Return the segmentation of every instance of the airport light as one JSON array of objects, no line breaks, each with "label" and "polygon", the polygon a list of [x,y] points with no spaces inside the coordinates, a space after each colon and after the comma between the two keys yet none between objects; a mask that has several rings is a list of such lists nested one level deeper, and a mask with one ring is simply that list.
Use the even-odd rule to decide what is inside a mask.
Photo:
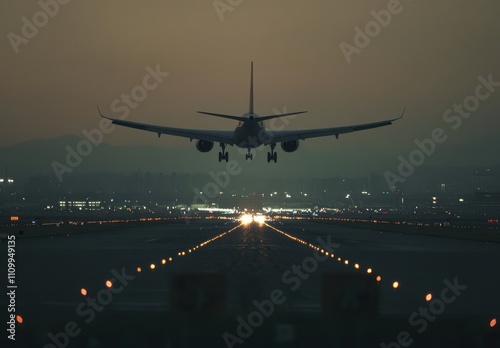
[{"label": "airport light", "polygon": [[368,274],[371,274],[372,273],[372,269],[370,268],[368,268],[367,271]]},{"label": "airport light", "polygon": [[23,317],[20,315],[16,315],[16,319],[17,323],[22,324],[24,321]]},{"label": "airport light", "polygon": [[394,289],[397,289],[399,286],[399,282],[398,281],[394,281],[392,285]]},{"label": "airport light", "polygon": [[141,267],[137,267],[137,272],[139,273],[143,272],[142,271]]},{"label": "airport light", "polygon": [[85,288],[82,288],[80,291],[80,292],[82,296],[86,296],[88,292],[87,291]]},{"label": "airport light", "polygon": [[153,270],[157,267],[155,265],[153,262],[150,266],[150,269]]},{"label": "airport light", "polygon": [[427,294],[425,298],[427,302],[431,301],[432,299],[432,294],[430,293],[428,294]]},{"label": "airport light", "polygon": [[111,288],[112,286],[112,282],[109,280],[107,280],[105,284],[107,288]]},{"label": "airport light", "polygon": [[380,282],[382,278],[381,277],[380,275],[376,277],[376,281],[379,282]]},{"label": "airport light", "polygon": [[240,219],[240,222],[243,224],[250,224],[253,220],[253,219],[252,215],[248,214],[243,214]]},{"label": "airport light", "polygon": [[162,259],[162,263],[163,265],[166,264],[166,260],[164,259]]},{"label": "airport light", "polygon": [[252,219],[256,222],[260,224],[264,224],[266,220],[265,216],[261,215],[257,215]]},{"label": "airport light", "polygon": [[496,318],[493,318],[490,322],[490,326],[491,328],[495,327],[497,322]]}]

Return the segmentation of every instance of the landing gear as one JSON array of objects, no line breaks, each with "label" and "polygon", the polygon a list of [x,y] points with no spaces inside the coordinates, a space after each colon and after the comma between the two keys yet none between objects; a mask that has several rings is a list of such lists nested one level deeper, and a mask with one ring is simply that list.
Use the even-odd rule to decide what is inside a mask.
[{"label": "landing gear", "polygon": [[277,154],[274,150],[276,146],[275,142],[270,145],[271,149],[271,152],[268,152],[267,157],[267,159],[268,163],[272,161],[277,162]]},{"label": "landing gear", "polygon": [[246,155],[246,160],[253,160],[253,154],[251,154],[251,148],[248,148],[248,153]]},{"label": "landing gear", "polygon": [[226,162],[228,162],[228,152],[225,151],[226,145],[228,144],[220,143],[221,149],[222,149],[220,153],[219,151],[219,162],[222,162],[224,160]]}]

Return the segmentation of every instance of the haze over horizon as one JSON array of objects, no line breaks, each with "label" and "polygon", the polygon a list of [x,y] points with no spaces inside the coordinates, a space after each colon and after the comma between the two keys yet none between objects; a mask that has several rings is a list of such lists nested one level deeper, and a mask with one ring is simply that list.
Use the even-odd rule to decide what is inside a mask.
[{"label": "haze over horizon", "polygon": [[[288,172],[299,163],[308,163],[301,171],[328,176],[339,172],[339,165],[345,172],[397,170],[399,156],[407,157],[417,147],[414,140],[430,138],[434,128],[445,129],[447,138],[423,165],[434,165],[442,161],[448,165],[497,164],[500,91],[492,88],[490,96],[479,101],[477,109],[469,116],[447,122],[442,118],[448,109],[474,95],[481,78],[500,82],[500,24],[497,20],[500,5],[493,1],[444,1],[437,3],[401,1],[398,13],[357,53],[346,59],[340,44],[355,45],[356,28],[362,28],[395,1],[375,1],[368,3],[346,3],[287,1],[244,1],[225,12],[217,12],[212,1],[195,3],[149,1],[140,3],[117,1],[98,2],[94,0],[59,5],[58,12],[26,42],[13,47],[11,33],[22,36],[23,16],[29,21],[42,9],[38,3],[11,2],[2,4],[0,28],[4,34],[1,70],[2,76],[0,150],[37,139],[50,139],[68,135],[83,137],[82,131],[98,128],[101,120],[95,107],[98,103],[105,114],[118,117],[113,103],[138,86],[152,68],[169,74],[127,113],[127,120],[175,127],[232,130],[235,122],[196,114],[197,110],[239,115],[247,112],[250,60],[255,63],[255,109],[260,115],[306,110],[310,113],[291,119],[286,129],[322,128],[377,121],[398,116],[406,104],[405,118],[388,127],[333,137],[303,141],[296,153],[286,154],[278,147],[280,161],[268,165],[261,157],[248,164],[236,148],[228,148],[231,157],[253,172]],[[209,154],[202,154],[186,139],[169,136],[158,138],[152,133],[118,127],[106,135],[102,142],[116,146],[151,146],[181,151],[182,155],[167,157],[177,163],[190,159],[200,164],[198,171],[206,173],[226,166],[217,162],[218,145]],[[64,146],[45,157],[51,161],[64,161]],[[144,153],[144,166],[152,165],[164,159]]]}]

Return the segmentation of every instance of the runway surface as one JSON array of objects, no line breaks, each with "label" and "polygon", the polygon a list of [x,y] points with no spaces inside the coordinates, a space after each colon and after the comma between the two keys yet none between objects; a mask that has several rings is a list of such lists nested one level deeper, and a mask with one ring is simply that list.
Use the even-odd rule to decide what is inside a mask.
[{"label": "runway surface", "polygon": [[[289,347],[329,345],[333,347],[430,346],[498,347],[498,325],[490,328],[490,320],[500,317],[500,244],[373,231],[295,220],[276,222],[242,224],[223,220],[207,220],[182,224],[127,227],[118,231],[85,233],[49,238],[20,238],[16,240],[17,309],[24,321],[17,329],[18,346],[76,347],[139,346],[171,347],[210,346],[230,346]],[[89,298],[97,299],[94,307],[87,302]],[[74,322],[75,326],[67,330],[67,322]]]}]

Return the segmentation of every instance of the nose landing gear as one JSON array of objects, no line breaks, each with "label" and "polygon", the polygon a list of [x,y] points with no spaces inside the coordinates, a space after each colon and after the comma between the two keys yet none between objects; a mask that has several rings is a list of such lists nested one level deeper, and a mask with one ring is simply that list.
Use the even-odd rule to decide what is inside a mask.
[{"label": "nose landing gear", "polygon": [[248,150],[248,153],[246,155],[246,160],[253,160],[253,154],[251,154],[251,148],[246,149]]}]

